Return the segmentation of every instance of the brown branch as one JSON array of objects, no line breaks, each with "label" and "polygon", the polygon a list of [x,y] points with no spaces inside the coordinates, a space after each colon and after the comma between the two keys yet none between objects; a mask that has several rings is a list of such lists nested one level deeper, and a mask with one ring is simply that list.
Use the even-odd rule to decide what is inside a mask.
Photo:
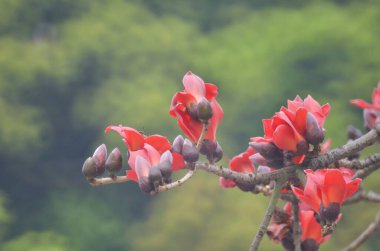
[{"label": "brown branch", "polygon": [[370,130],[370,131],[359,138],[355,140],[351,141],[346,144],[342,146],[332,150],[318,157],[311,160],[309,169],[310,168],[314,170],[325,167],[329,166],[329,165],[349,156],[351,154],[359,151],[377,142],[380,138],[380,124],[377,124],[375,129]]},{"label": "brown branch", "polygon": [[157,190],[151,192],[151,195],[155,195],[161,192],[162,192],[173,189],[182,185],[187,181],[193,176],[194,172],[193,170],[189,170],[182,178],[173,182],[172,183],[161,186],[159,186]]},{"label": "brown branch", "polygon": [[301,251],[301,231],[299,215],[299,210],[300,210],[299,206],[298,201],[292,203],[293,222],[293,237],[294,241],[295,251]]},{"label": "brown branch", "polygon": [[361,189],[353,195],[347,200],[346,200],[344,204],[353,204],[362,201],[372,202],[376,203],[380,203],[380,194],[370,191],[367,192]]},{"label": "brown branch", "polygon": [[95,178],[91,180],[89,180],[90,185],[94,186],[107,185],[117,183],[121,183],[131,181],[127,176],[114,176],[116,177],[111,177]]},{"label": "brown branch", "polygon": [[353,251],[355,250],[369,238],[375,231],[379,229],[380,225],[380,211],[376,216],[373,222],[371,222],[367,228],[352,242],[345,248],[344,247],[343,251]]},{"label": "brown branch", "polygon": [[275,182],[275,186],[267,209],[262,222],[260,226],[250,247],[249,251],[257,251],[261,241],[266,232],[274,211],[279,198],[280,198],[281,190],[284,183],[282,180]]},{"label": "brown branch", "polygon": [[380,162],[372,165],[367,166],[367,167],[356,172],[357,173],[353,176],[353,180],[355,178],[359,178],[363,179],[370,175],[373,172],[380,168]]},{"label": "brown branch", "polygon": [[356,169],[363,169],[371,165],[378,163],[380,163],[380,153],[376,153],[376,154],[371,155],[366,158],[362,160],[358,160],[356,159],[351,161],[346,159],[340,160],[339,159],[338,166],[342,166],[347,168]]}]

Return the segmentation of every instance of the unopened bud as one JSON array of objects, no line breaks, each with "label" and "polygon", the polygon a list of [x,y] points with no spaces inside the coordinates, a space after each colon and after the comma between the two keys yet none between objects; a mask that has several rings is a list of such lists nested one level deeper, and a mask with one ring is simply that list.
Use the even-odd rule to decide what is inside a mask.
[{"label": "unopened bud", "polygon": [[303,155],[307,153],[309,149],[309,145],[306,141],[302,140],[303,141],[298,142],[296,146],[297,150],[297,154],[299,155]]},{"label": "unopened bud", "polygon": [[180,154],[182,153],[182,149],[184,142],[184,137],[183,139],[182,135],[178,135],[174,140],[172,146],[172,151],[175,152],[179,153]]},{"label": "unopened bud", "polygon": [[301,244],[301,250],[304,251],[318,251],[319,247],[319,246],[315,240],[313,239],[308,238],[308,239],[303,240]]},{"label": "unopened bud", "polygon": [[240,183],[235,181],[237,187],[242,191],[246,192],[250,192],[254,190],[255,186],[256,185],[252,184]]},{"label": "unopened bud", "polygon": [[192,104],[188,107],[187,108],[187,112],[193,120],[199,120],[197,112],[197,106],[196,104]]},{"label": "unopened bud", "polygon": [[281,158],[282,160],[282,155],[283,155],[280,149],[272,143],[270,142],[250,142],[250,144],[249,144],[255,151],[259,153],[265,158],[268,160]]},{"label": "unopened bud", "polygon": [[198,118],[202,121],[206,121],[207,122],[213,115],[213,111],[210,103],[207,99],[203,97],[197,105],[197,114]]},{"label": "unopened bud", "polygon": [[[292,233],[293,232],[289,231],[284,235],[286,236],[282,239],[281,243],[285,250],[288,251],[293,251],[295,250],[294,241],[292,234]],[[303,248],[302,251],[304,251]]]},{"label": "unopened bud", "polygon": [[185,161],[189,163],[191,163],[196,162],[199,158],[199,153],[195,146],[194,146],[192,142],[187,139],[186,138],[183,145],[182,154],[183,156]]},{"label": "unopened bud", "polygon": [[106,144],[102,144],[95,150],[92,157],[95,162],[95,163],[98,167],[102,167],[104,168],[107,157],[107,149],[105,145]]},{"label": "unopened bud", "polygon": [[326,208],[322,208],[321,213],[321,217],[328,222],[331,223],[336,221],[340,213],[340,206],[339,204],[334,202],[335,203],[330,203]]},{"label": "unopened bud", "polygon": [[355,140],[360,137],[362,136],[362,132],[357,128],[356,128],[351,125],[347,127],[347,133],[348,139]]},{"label": "unopened bud", "polygon": [[264,158],[261,154],[257,153],[253,155],[249,157],[249,158],[255,167],[256,166],[266,166],[268,163],[267,159]]},{"label": "unopened bud", "polygon": [[306,118],[306,139],[309,143],[313,145],[317,145],[324,141],[324,133],[323,128],[320,127],[316,119],[312,113],[308,112]]},{"label": "unopened bud", "polygon": [[100,175],[103,174],[104,170],[104,165],[102,169],[102,167],[97,165],[92,157],[88,157],[84,163],[82,168],[82,172],[85,177],[89,180],[91,180]]},{"label": "unopened bud", "polygon": [[120,151],[118,148],[114,148],[108,157],[105,163],[105,167],[110,174],[112,175],[120,171],[122,167],[122,156]]},{"label": "unopened bud", "polygon": [[[166,151],[161,157],[159,164],[157,166],[158,168],[161,172],[162,176],[166,179],[170,178],[172,174],[172,165],[173,159],[172,154],[170,151]],[[164,182],[167,183],[169,182]]]},{"label": "unopened bud", "polygon": [[217,146],[213,153],[213,162],[215,163],[221,160],[223,156],[223,150],[219,143],[217,141]]},{"label": "unopened bud", "polygon": [[148,179],[151,183],[156,184],[162,184],[162,175],[160,169],[157,167],[154,166],[149,169]]},{"label": "unopened bud", "polygon": [[154,187],[152,183],[148,180],[148,177],[141,177],[139,180],[139,186],[142,191],[148,194],[150,194],[153,190],[154,192]]},{"label": "unopened bud", "polygon": [[267,166],[268,166],[272,168],[279,169],[283,167],[284,167],[284,163],[283,159],[275,159],[271,160],[268,160]]},{"label": "unopened bud", "polygon": [[201,145],[200,152],[202,154],[208,156],[212,154],[216,149],[217,147],[217,143],[207,139],[204,139]]}]

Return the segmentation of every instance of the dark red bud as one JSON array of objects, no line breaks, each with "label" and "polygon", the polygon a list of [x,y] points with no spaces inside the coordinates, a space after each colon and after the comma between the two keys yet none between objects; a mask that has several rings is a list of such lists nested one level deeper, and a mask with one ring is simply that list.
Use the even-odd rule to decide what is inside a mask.
[{"label": "dark red bud", "polygon": [[122,156],[120,151],[118,148],[114,148],[108,157],[105,163],[105,167],[110,174],[112,174],[116,173],[120,171],[122,167]]},{"label": "dark red bud", "polygon": [[221,160],[223,156],[223,150],[219,143],[217,141],[217,146],[213,153],[213,162],[215,163]]},{"label": "dark red bud", "polygon": [[197,112],[197,106],[196,104],[192,104],[188,107],[187,108],[187,112],[193,120],[199,120]]},{"label": "dark red bud", "polygon": [[240,183],[235,181],[236,186],[242,191],[246,192],[250,192],[254,190],[255,186],[254,184],[250,184]]},{"label": "dark red bud", "polygon": [[182,153],[182,149],[184,141],[184,137],[183,139],[182,135],[178,135],[174,140],[172,145],[172,149],[170,149],[174,152],[180,153],[180,154]]},{"label": "dark red bud", "polygon": [[162,184],[162,175],[160,169],[157,167],[154,166],[149,169],[148,179],[151,183],[156,184]]},{"label": "dark red bud", "polygon": [[152,183],[148,180],[148,177],[141,177],[139,180],[139,186],[142,191],[148,194],[150,194],[153,190],[154,192],[154,187]]},{"label": "dark red bud", "polygon": [[319,247],[319,246],[315,240],[313,239],[306,239],[302,241],[301,246],[301,250],[304,251],[318,251]]},{"label": "dark red bud", "polygon": [[106,144],[101,144],[103,145],[98,146],[98,148],[94,151],[93,156],[92,156],[97,166],[104,166],[107,158],[107,149],[105,145]]},{"label": "dark red bud", "polygon": [[173,159],[172,155],[170,151],[166,151],[161,157],[159,164],[157,166],[159,170],[160,170],[163,177],[167,179],[171,177],[172,173],[172,165]]},{"label": "dark red bud", "polygon": [[272,160],[268,160],[267,166],[271,167],[272,168],[278,169],[284,167],[284,164],[283,159],[274,159]]},{"label": "dark red bud", "polygon": [[98,176],[102,175],[104,172],[104,166],[99,166],[97,165],[92,157],[88,157],[84,163],[82,168],[82,172],[85,177],[89,180],[91,180]]},{"label": "dark red bud", "polygon": [[297,150],[297,154],[299,155],[303,155],[307,153],[309,149],[309,144],[305,141],[301,141],[299,142],[298,142],[296,146]]},{"label": "dark red bud", "polygon": [[192,163],[198,161],[199,157],[199,153],[195,146],[194,146],[192,142],[187,139],[186,138],[183,145],[182,154],[183,156],[185,161],[189,163]]},{"label": "dark red bud", "polygon": [[324,129],[319,126],[317,121],[313,114],[309,112],[307,113],[306,122],[306,139],[309,143],[313,145],[317,145],[324,141]]},{"label": "dark red bud", "polygon": [[255,151],[259,153],[265,158],[268,160],[273,159],[282,158],[282,154],[281,150],[272,143],[270,142],[250,142],[250,144],[249,144]]},{"label": "dark red bud", "polygon": [[354,140],[362,136],[362,132],[357,128],[356,128],[351,125],[349,125],[347,129],[347,133],[348,139]]},{"label": "dark red bud", "polygon": [[289,222],[290,216],[287,212],[280,208],[276,208],[273,214],[273,222],[277,223],[275,224],[280,224],[287,223]]},{"label": "dark red bud", "polygon": [[286,251],[294,251],[295,249],[294,242],[292,234],[291,230],[290,232],[289,230],[281,242],[282,245]]},{"label": "dark red bud", "polygon": [[197,105],[197,115],[200,120],[203,121],[207,122],[212,116],[213,115],[213,111],[210,103],[206,98],[202,98],[198,104]]},{"label": "dark red bud", "polygon": [[330,223],[332,223],[336,221],[340,213],[340,205],[337,203],[330,203],[326,208],[322,208],[321,211],[321,217],[325,220]]},{"label": "dark red bud", "polygon": [[200,150],[200,153],[207,156],[211,155],[216,149],[217,147],[217,143],[207,139],[203,140]]}]

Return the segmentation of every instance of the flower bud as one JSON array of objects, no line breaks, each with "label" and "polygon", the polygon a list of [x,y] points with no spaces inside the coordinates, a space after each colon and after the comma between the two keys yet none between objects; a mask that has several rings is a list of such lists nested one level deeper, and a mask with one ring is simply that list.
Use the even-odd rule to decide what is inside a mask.
[{"label": "flower bud", "polygon": [[197,105],[197,115],[200,120],[206,122],[213,116],[213,111],[210,103],[207,99],[203,97]]},{"label": "flower bud", "polygon": [[122,167],[122,156],[120,151],[118,148],[114,148],[108,157],[105,163],[105,167],[110,174],[112,175],[120,171]]},{"label": "flower bud", "polygon": [[310,144],[315,145],[320,144],[324,139],[324,133],[323,129],[319,126],[317,121],[313,114],[309,112],[308,111],[306,118],[306,139]]},{"label": "flower bud", "polygon": [[104,166],[103,169],[100,165],[100,167],[97,165],[92,157],[88,157],[84,163],[82,168],[82,172],[85,177],[89,180],[91,180],[98,176],[100,176],[104,171]]},{"label": "flower bud", "polygon": [[250,142],[249,145],[257,152],[261,154],[264,158],[268,160],[275,159],[281,159],[283,158],[281,150],[271,142]]},{"label": "flower bud", "polygon": [[191,163],[196,162],[199,158],[199,153],[195,146],[194,146],[192,142],[187,139],[186,138],[183,145],[182,154],[183,156],[185,161],[189,163]]},{"label": "flower bud", "polygon": [[219,143],[217,141],[216,145],[217,144],[216,148],[213,153],[212,158],[213,156],[213,162],[215,163],[221,160],[223,156],[223,150]]},{"label": "flower bud", "polygon": [[105,164],[107,156],[107,149],[105,145],[106,144],[102,144],[95,150],[92,157],[95,163],[99,168],[103,168],[104,169]]},{"label": "flower bud", "polygon": [[161,172],[159,168],[155,166],[154,166],[149,169],[148,178],[149,181],[154,184],[158,184],[161,185],[162,183],[162,176]]},{"label": "flower bud", "polygon": [[180,154],[182,153],[182,149],[184,142],[184,137],[183,139],[182,135],[178,135],[174,140],[172,145],[172,149],[170,149],[174,152],[176,152]]},{"label": "flower bud", "polygon": [[306,239],[302,241],[301,246],[301,250],[304,251],[318,251],[319,247],[319,246],[315,240],[308,238],[310,239]]},{"label": "flower bud", "polygon": [[362,136],[362,132],[357,128],[356,128],[351,125],[347,127],[347,133],[348,139],[355,140],[360,137]]},{"label": "flower bud", "polygon": [[235,182],[236,186],[242,191],[246,192],[250,192],[254,190],[255,186],[254,184],[247,184],[243,183]]},{"label": "flower bud", "polygon": [[[291,231],[288,231],[285,236],[282,240],[281,243],[285,250],[288,251],[294,251],[295,249],[294,242],[293,238],[292,233]],[[304,251],[303,248],[302,251]]]},{"label": "flower bud", "polygon": [[[172,155],[170,151],[166,151],[161,157],[159,164],[157,166],[161,173],[163,177],[163,178],[168,179],[171,177],[172,173],[172,165],[173,159]],[[167,183],[166,181],[165,183]]]},{"label": "flower bud", "polygon": [[197,105],[195,104],[191,104],[190,106],[186,108],[187,110],[187,112],[193,120],[198,120],[199,118],[198,119],[197,109]]},{"label": "flower bud", "polygon": [[266,160],[261,154],[257,153],[253,155],[249,157],[249,158],[255,167],[256,166],[267,166],[268,164],[267,158]]},{"label": "flower bud", "polygon": [[150,194],[153,190],[154,192],[154,187],[152,183],[148,180],[148,177],[141,177],[139,180],[139,186],[142,191],[148,194]]},{"label": "flower bud", "polygon": [[321,217],[329,223],[335,222],[337,220],[340,213],[340,206],[339,204],[334,202],[335,203],[330,203],[326,208],[322,208],[321,213]]},{"label": "flower bud", "polygon": [[208,156],[212,154],[216,149],[217,147],[217,143],[207,139],[204,139],[201,145],[200,152],[202,154]]}]

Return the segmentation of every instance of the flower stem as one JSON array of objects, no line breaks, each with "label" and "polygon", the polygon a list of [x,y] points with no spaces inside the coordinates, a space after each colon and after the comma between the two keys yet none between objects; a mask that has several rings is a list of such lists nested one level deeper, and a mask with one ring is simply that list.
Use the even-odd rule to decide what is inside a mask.
[{"label": "flower stem", "polygon": [[209,125],[208,121],[204,123],[203,122],[203,126],[201,134],[196,145],[197,150],[199,151],[202,145],[203,140],[208,130]]}]

